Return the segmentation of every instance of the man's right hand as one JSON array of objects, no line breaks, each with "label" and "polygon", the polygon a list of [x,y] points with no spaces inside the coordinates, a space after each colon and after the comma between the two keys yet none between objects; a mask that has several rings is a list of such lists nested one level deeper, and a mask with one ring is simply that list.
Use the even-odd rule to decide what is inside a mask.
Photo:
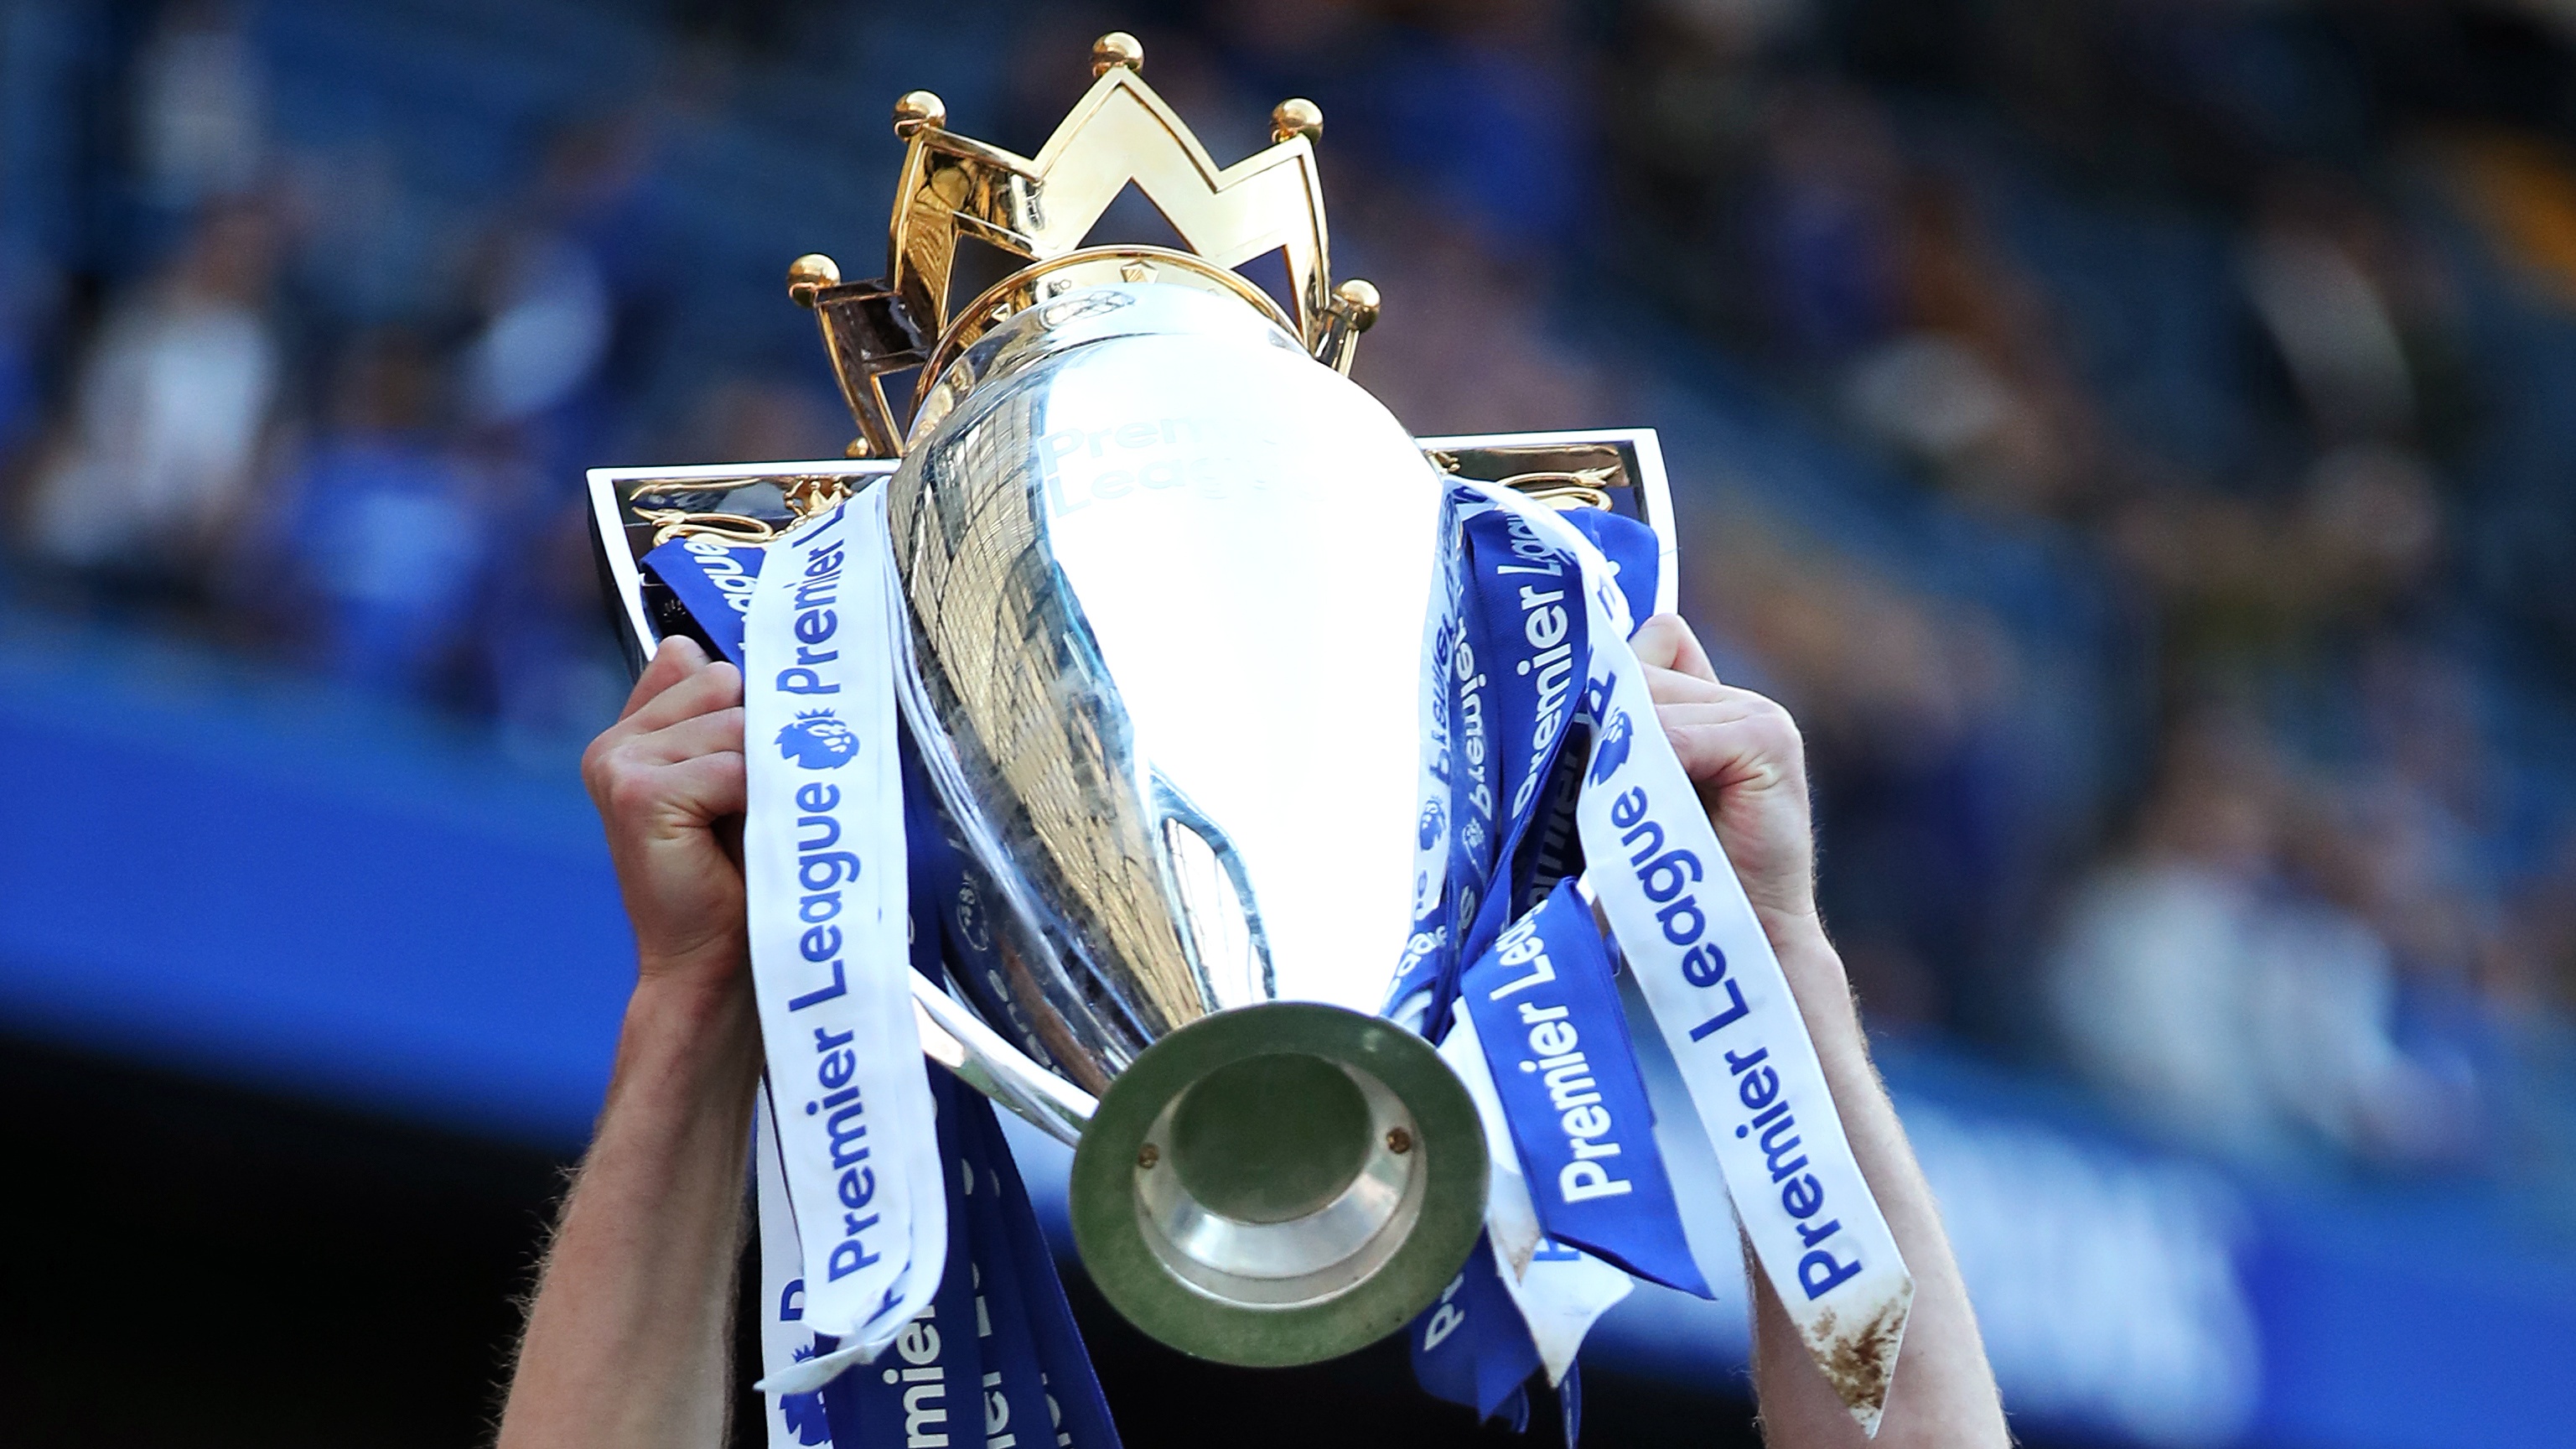
[{"label": "man's right hand", "polygon": [[1678,615],[1652,616],[1631,638],[1668,740],[1698,791],[1723,848],[1776,950],[1787,953],[1794,938],[1821,934],[1815,903],[1813,831],[1801,733],[1783,707],[1752,691],[1720,683],[1697,636]]},{"label": "man's right hand", "polygon": [[618,721],[594,741],[583,756],[583,779],[604,821],[611,855],[638,942],[640,976],[708,986],[722,985],[745,970],[748,957],[743,879],[738,860],[718,834],[719,824],[744,812],[746,795],[741,676],[729,662],[710,662],[694,641],[676,636],[665,641],[629,697]]}]

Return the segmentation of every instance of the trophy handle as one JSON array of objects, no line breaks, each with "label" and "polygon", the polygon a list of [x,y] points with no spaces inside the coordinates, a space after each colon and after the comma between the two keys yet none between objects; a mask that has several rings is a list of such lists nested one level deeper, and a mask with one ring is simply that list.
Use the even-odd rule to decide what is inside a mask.
[{"label": "trophy handle", "polygon": [[[1097,1099],[1035,1061],[927,977],[914,972],[912,983],[917,1028],[924,1054],[966,1083],[1066,1145],[1075,1146],[1097,1109]],[[1268,944],[1252,901],[1250,882],[1229,838],[1178,790],[1158,778],[1156,795],[1168,821],[1197,834],[1226,875],[1244,914],[1249,948],[1262,976],[1260,999],[1268,999],[1272,985]]]},{"label": "trophy handle", "polygon": [[[1151,793],[1158,819],[1162,868],[1167,887],[1183,915],[1182,943],[1212,1008],[1271,1001],[1278,995],[1269,939],[1241,854],[1225,830],[1156,768],[1151,771]],[[1226,961],[1209,959],[1229,945],[1235,948]],[[1228,972],[1224,987],[1218,987],[1213,972],[1221,968]],[[1222,874],[1222,886],[1208,876],[1209,865]]]},{"label": "trophy handle", "polygon": [[1098,1107],[1096,1099],[1034,1061],[925,976],[913,972],[912,985],[917,1027],[924,1054],[966,1083],[1068,1146],[1075,1145]]}]

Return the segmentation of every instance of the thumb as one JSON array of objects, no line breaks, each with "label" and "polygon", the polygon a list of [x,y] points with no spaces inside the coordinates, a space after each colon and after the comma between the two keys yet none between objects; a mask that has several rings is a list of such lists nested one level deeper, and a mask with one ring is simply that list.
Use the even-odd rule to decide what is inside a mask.
[{"label": "thumb", "polygon": [[1709,683],[1719,682],[1706,653],[1690,627],[1679,615],[1667,612],[1654,615],[1635,631],[1630,640],[1632,649],[1642,664],[1695,677]]}]

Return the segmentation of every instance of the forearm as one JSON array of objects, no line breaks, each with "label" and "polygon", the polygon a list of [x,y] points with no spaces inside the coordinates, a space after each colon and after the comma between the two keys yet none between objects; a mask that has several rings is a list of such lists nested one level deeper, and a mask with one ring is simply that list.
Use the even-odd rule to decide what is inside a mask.
[{"label": "forearm", "polygon": [[[1876,1444],[1887,1449],[2003,1445],[2009,1440],[1974,1316],[1929,1189],[1869,1056],[1839,958],[1813,919],[1770,932],[1807,1023],[1852,1149],[1913,1277],[1916,1293]],[[1812,1449],[1869,1443],[1814,1364],[1766,1275],[1750,1272],[1755,1298],[1754,1373],[1766,1440],[1777,1449]]]},{"label": "forearm", "polygon": [[567,1201],[531,1312],[500,1432],[501,1449],[561,1449],[565,1446],[710,1446],[722,1443],[730,1415],[729,1323],[741,1236],[748,1121],[757,1080],[757,1026],[748,984],[738,976],[717,988],[658,979],[648,970],[629,1003],[608,1098],[593,1144]]}]

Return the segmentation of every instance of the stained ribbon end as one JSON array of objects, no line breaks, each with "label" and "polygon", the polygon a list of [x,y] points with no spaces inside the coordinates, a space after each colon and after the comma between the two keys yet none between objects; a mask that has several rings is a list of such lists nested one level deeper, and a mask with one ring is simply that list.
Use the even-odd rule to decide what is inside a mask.
[{"label": "stained ribbon end", "polygon": [[1865,1435],[1874,1439],[1881,1420],[1910,1311],[1914,1285],[1908,1274],[1875,1306],[1852,1313],[1849,1317],[1830,1311],[1819,1316],[1805,1333],[1810,1354]]}]

